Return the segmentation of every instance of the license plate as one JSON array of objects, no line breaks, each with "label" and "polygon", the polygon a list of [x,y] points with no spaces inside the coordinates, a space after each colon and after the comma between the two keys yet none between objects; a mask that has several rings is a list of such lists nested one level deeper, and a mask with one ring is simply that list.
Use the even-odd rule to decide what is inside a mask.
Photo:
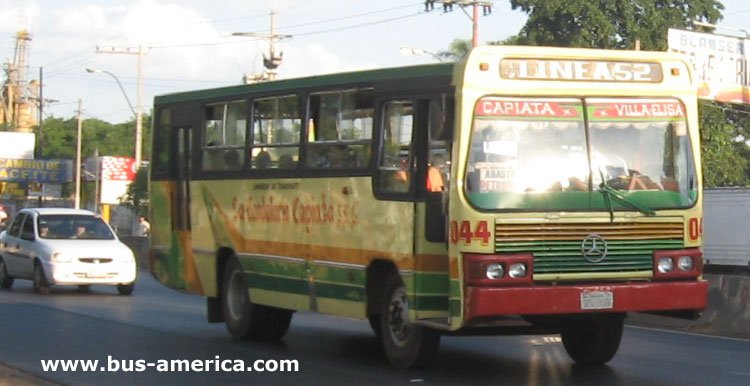
[{"label": "license plate", "polygon": [[609,309],[613,308],[613,293],[609,291],[594,291],[592,292],[585,292],[581,293],[580,299],[581,305],[581,309],[587,310]]}]

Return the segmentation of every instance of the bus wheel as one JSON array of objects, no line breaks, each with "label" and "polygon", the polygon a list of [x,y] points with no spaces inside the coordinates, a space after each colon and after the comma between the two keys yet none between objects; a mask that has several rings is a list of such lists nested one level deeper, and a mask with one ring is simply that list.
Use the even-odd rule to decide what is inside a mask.
[{"label": "bus wheel", "polygon": [[405,287],[399,275],[395,272],[386,277],[384,296],[382,303],[380,315],[380,335],[384,351],[390,363],[401,368],[424,367],[428,365],[436,353],[440,342],[440,334],[436,331],[410,323],[408,315],[408,302]]},{"label": "bus wheel", "polygon": [[255,339],[264,337],[269,329],[272,320],[271,309],[268,307],[251,303],[248,291],[248,287],[240,264],[236,257],[232,257],[228,262],[223,273],[221,301],[226,328],[233,337],[243,339]]},{"label": "bus wheel", "polygon": [[[266,328],[266,330],[262,337],[263,339],[274,340],[279,340],[286,334],[289,328],[293,314],[293,311],[289,310],[271,307],[266,307],[270,315],[270,321]],[[255,307],[260,307],[256,305]]]},{"label": "bus wheel", "polygon": [[619,347],[623,331],[624,315],[620,314],[601,314],[574,320],[564,324],[561,334],[562,342],[568,354],[576,363],[584,365],[603,365],[613,358]]}]

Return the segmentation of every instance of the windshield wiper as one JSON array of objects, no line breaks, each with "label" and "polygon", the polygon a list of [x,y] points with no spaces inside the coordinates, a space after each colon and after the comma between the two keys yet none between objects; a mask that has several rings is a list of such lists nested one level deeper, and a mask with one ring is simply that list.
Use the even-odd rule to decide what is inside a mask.
[{"label": "windshield wiper", "polygon": [[610,221],[614,223],[614,209],[611,201],[613,197],[618,203],[639,211],[647,216],[651,217],[656,215],[655,211],[632,200],[622,194],[616,189],[607,184],[605,176],[600,170],[601,179],[602,181],[599,186],[599,189],[604,196],[605,202],[609,210],[610,216]]}]

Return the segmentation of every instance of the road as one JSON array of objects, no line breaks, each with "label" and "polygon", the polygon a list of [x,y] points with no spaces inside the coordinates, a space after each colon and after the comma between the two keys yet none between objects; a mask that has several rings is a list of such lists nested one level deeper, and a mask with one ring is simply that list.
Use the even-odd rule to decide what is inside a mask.
[{"label": "road", "polygon": [[[619,353],[608,366],[594,369],[578,367],[568,358],[557,336],[483,337],[444,337],[432,369],[401,372],[388,366],[366,322],[306,313],[295,314],[290,331],[282,343],[237,342],[228,336],[222,324],[205,323],[204,299],[170,290],[158,284],[145,272],[141,272],[134,295],[129,297],[119,296],[114,288],[94,286],[90,293],[79,293],[76,288],[53,288],[50,295],[34,295],[30,282],[16,281],[12,291],[0,291],[0,363],[33,375],[37,381],[68,385],[203,385],[208,384],[319,385],[407,385],[598,385],[750,385],[750,341],[687,334],[631,327],[627,327]],[[152,368],[145,371],[43,372],[40,360],[50,359],[98,360],[104,365],[109,357],[120,360],[190,360],[240,359],[248,363],[261,359],[290,359],[299,361],[299,372],[160,372]],[[3,379],[0,365],[0,385],[12,383]]]}]

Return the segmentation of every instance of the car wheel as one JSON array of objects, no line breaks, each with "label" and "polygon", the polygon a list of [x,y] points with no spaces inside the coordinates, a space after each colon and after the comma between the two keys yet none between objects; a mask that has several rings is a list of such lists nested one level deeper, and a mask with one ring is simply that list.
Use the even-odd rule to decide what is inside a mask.
[{"label": "car wheel", "polygon": [[49,285],[47,282],[45,274],[42,266],[39,262],[34,265],[33,278],[33,285],[34,291],[38,294],[49,294]]},{"label": "car wheel", "polygon": [[[235,256],[228,261],[223,273],[221,298],[222,310],[224,316],[226,328],[233,337],[241,339],[278,339],[286,332],[291,316],[287,319],[280,314],[274,315],[274,308],[252,303],[249,294],[248,287],[243,269]],[[283,324],[282,326],[271,327],[275,320]]]},{"label": "car wheel", "polygon": [[623,331],[624,315],[616,314],[603,314],[570,321],[564,325],[561,333],[562,343],[568,354],[575,362],[581,365],[603,365],[613,358],[619,347]]},{"label": "car wheel", "polygon": [[5,289],[9,289],[13,286],[14,278],[9,276],[7,270],[4,260],[0,257],[0,288]]},{"label": "car wheel", "polygon": [[134,289],[134,283],[129,283],[131,284],[118,284],[117,287],[118,292],[120,295],[127,296],[132,294]]},{"label": "car wheel", "polygon": [[381,303],[380,322],[382,345],[387,358],[392,365],[401,368],[427,367],[438,350],[441,335],[437,331],[424,327],[412,324],[409,320],[409,306],[405,286],[397,272],[392,272],[386,277],[384,296]]}]

